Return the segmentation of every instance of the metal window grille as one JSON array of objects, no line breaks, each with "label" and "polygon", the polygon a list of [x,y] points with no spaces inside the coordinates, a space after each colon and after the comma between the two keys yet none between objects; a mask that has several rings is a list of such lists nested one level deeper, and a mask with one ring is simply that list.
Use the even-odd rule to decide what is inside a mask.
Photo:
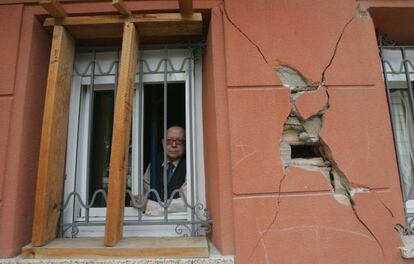
[{"label": "metal window grille", "polygon": [[[175,235],[192,236],[202,235],[210,231],[211,223],[204,205],[204,190],[200,190],[200,184],[204,179],[202,159],[202,133],[197,120],[201,112],[197,105],[198,100],[197,89],[201,89],[195,73],[202,73],[194,66],[200,64],[202,45],[168,46],[158,47],[141,47],[138,64],[133,112],[131,141],[128,172],[127,200],[124,227],[132,236],[144,230],[153,230],[166,228],[174,231]],[[60,237],[101,236],[105,220],[111,140],[111,131],[107,124],[114,121],[107,107],[113,105],[115,101],[120,52],[119,48],[79,48],[77,52],[74,66],[68,139],[68,146],[64,192],[60,224]],[[177,189],[167,198],[167,184],[166,166],[163,167],[164,199],[160,199],[160,194],[153,188],[145,191],[143,175],[145,171],[144,156],[144,133],[146,124],[144,120],[144,100],[147,82],[162,87],[162,136],[166,139],[169,113],[168,108],[169,85],[176,83],[184,83],[185,95],[186,165],[187,172],[186,176],[187,192]],[[154,217],[147,216],[145,211],[132,208],[128,204],[139,205],[134,199],[134,195],[143,195],[147,198],[152,198],[162,211],[162,215]],[[99,171],[101,188],[93,188],[91,156],[94,150],[101,158]],[[171,213],[169,210],[174,196],[178,193],[185,207],[185,213]],[[157,164],[155,137],[151,137],[151,156],[146,163]],[[99,135],[101,139],[96,139],[95,130],[100,130],[104,135]],[[167,160],[166,150],[162,156],[165,165]],[[156,133],[157,127],[149,131]],[[102,146],[95,149],[94,144]],[[106,111],[107,119],[102,111]],[[101,140],[97,144],[94,140]]]},{"label": "metal window grille", "polygon": [[413,127],[414,105],[414,95],[413,91],[414,81],[414,46],[399,46],[396,42],[389,39],[379,31],[378,36],[378,40],[384,78],[387,94],[392,125],[396,152],[400,177],[401,188],[402,190],[407,223],[409,227],[408,232],[413,234],[412,226],[414,219],[414,131]]}]

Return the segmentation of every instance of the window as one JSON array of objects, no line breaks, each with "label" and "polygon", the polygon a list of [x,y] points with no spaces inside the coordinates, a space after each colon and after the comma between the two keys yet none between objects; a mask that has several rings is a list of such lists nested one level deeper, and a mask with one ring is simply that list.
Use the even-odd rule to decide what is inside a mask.
[{"label": "window", "polygon": [[[53,30],[53,34],[41,138],[32,237],[32,249],[46,245],[57,237],[59,232],[63,236],[87,235],[87,232],[104,234],[103,246],[115,246],[124,236],[124,229],[130,226],[162,225],[166,226],[175,224],[181,235],[197,235],[200,226],[204,226],[200,203],[204,199],[203,180],[202,150],[195,144],[202,146],[202,139],[201,112],[200,95],[195,91],[202,89],[197,78],[201,78],[200,69],[196,68],[198,56],[189,45],[185,46],[192,58],[188,64],[190,68],[184,72],[169,72],[169,47],[162,45],[162,56],[157,59],[166,70],[157,67],[157,72],[144,74],[146,60],[143,54],[152,52],[139,47],[144,43],[167,43],[179,40],[198,41],[202,38],[203,21],[201,13],[192,13],[191,8],[185,14],[161,13],[122,17],[114,15],[67,17],[65,12],[61,12],[54,18],[46,18],[43,25]],[[135,185],[144,169],[146,127],[143,106],[152,92],[145,92],[152,86],[163,85],[164,96],[163,105],[168,105],[168,93],[178,86],[185,90],[184,124],[187,135],[187,172],[192,174],[186,177],[190,189],[186,213],[176,217],[165,210],[163,218],[144,221],[143,212],[138,212],[138,220],[132,223],[124,216],[130,205],[123,199],[134,191],[140,192],[141,187]],[[89,75],[72,78],[76,46],[84,45],[89,47],[92,43],[108,45],[121,43],[122,49],[96,49],[84,62],[91,62]],[[48,6],[51,14],[55,15],[59,4],[55,2]],[[165,131],[169,117],[164,113],[164,125],[161,129]],[[77,53],[78,61],[82,65],[81,57],[90,55]],[[62,206],[72,210],[62,214]],[[88,204],[77,205],[77,201],[88,201]],[[126,192],[128,174],[130,190]],[[167,204],[164,199],[161,204],[166,208]],[[105,200],[105,187],[109,191]],[[132,161],[128,170],[128,158]],[[186,233],[181,227],[190,229]],[[69,103],[78,107],[70,108]],[[73,92],[72,84],[77,87]],[[62,201],[64,197],[70,201]]]},{"label": "window", "polygon": [[[196,47],[180,49],[166,46],[162,49],[144,48],[140,49],[133,100],[131,135],[125,197],[124,220],[124,236],[158,236],[197,235],[204,234],[208,225],[205,209],[204,179],[201,98],[201,58],[200,49]],[[104,231],[107,201],[112,134],[119,56],[120,52],[118,48],[81,48],[76,51],[71,90],[63,205],[60,227],[60,237],[102,236]],[[167,128],[173,125],[178,125],[186,129],[186,188],[180,195],[183,202],[179,209],[171,210],[174,199],[156,191],[151,184],[152,191],[146,190],[144,175],[150,164],[157,164],[166,157],[158,155],[163,150],[161,139],[165,136]],[[158,211],[138,210],[130,205],[134,195],[146,195]],[[164,201],[156,197],[166,197]]]},{"label": "window", "polygon": [[379,34],[379,40],[384,77],[387,90],[389,106],[390,109],[399,168],[403,197],[407,220],[410,222],[414,215],[414,125],[413,121],[414,91],[414,46],[398,46],[394,43],[390,43],[382,34]]}]

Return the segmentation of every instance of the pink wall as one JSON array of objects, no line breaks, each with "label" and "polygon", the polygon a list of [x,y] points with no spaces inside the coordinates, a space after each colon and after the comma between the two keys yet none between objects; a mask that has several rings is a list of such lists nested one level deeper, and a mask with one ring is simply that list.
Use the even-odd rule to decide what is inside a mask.
[{"label": "pink wall", "polygon": [[[404,223],[400,189],[385,91],[382,78],[374,27],[369,15],[360,13],[354,0],[304,1],[272,1],[226,0],[225,5],[226,14],[224,33],[231,148],[235,250],[237,263],[395,263],[402,261],[397,248],[402,243],[393,228],[396,223]],[[290,111],[289,89],[283,86],[274,68],[281,65],[296,69],[310,83],[316,83],[324,79],[328,90],[330,107],[326,113],[320,136],[327,143],[338,166],[352,185],[370,188],[369,192],[356,194],[353,198],[355,203],[354,207],[340,203],[335,199],[329,183],[321,173],[298,168],[288,168],[287,173],[283,171],[279,147],[284,123]],[[297,101],[298,110],[308,116],[319,111],[328,99],[325,90],[321,88],[316,92],[306,92]]]},{"label": "pink wall", "polygon": [[1,93],[0,98],[1,102],[0,133],[0,198],[0,256],[7,257],[16,255],[20,250],[22,246],[30,242],[36,177],[42,113],[50,45],[50,39],[34,16],[35,12],[39,13],[39,8],[25,8],[21,5],[12,5],[8,6],[0,6],[1,31],[2,39],[0,51],[2,60],[0,84]]},{"label": "pink wall", "polygon": [[[224,5],[219,1],[195,0],[195,8],[212,10],[203,67],[203,90],[205,150],[207,206],[214,221],[211,240],[223,254],[235,254],[237,263],[397,263],[402,260],[397,249],[401,242],[392,227],[397,223],[403,223],[403,211],[386,97],[382,79],[373,23],[369,16],[359,11],[354,0],[285,1],[281,0],[226,0]],[[22,246],[30,241],[41,122],[50,43],[50,37],[39,24],[34,15],[45,13],[39,7],[28,5],[0,5],[0,34],[3,40],[0,44],[0,157],[0,257],[16,256]],[[288,88],[284,87],[275,70],[279,65],[286,65],[297,70],[311,83],[320,81],[325,76],[330,103],[320,134],[329,147],[338,166],[353,186],[369,187],[371,191],[354,195],[355,206],[341,204],[334,196],[329,183],[320,172],[291,167],[287,172],[283,170],[279,146],[285,121],[290,111]],[[297,103],[300,112],[305,116],[310,116],[327,102],[326,90],[321,89],[301,96]],[[65,3],[68,13],[114,12],[109,2],[94,3]],[[132,10],[177,10],[177,1],[128,1]]]},{"label": "pink wall", "polygon": [[229,143],[230,136],[229,131],[228,101],[226,90],[226,76],[223,31],[223,19],[219,8],[213,8],[211,14],[211,21],[208,34],[207,45],[203,63],[203,95],[204,133],[209,136],[204,138],[205,148],[205,163],[207,204],[212,218],[214,221],[212,233],[212,240],[216,247],[224,254],[234,254],[233,233],[233,220],[232,201],[231,194],[232,190],[231,181],[231,165]]}]

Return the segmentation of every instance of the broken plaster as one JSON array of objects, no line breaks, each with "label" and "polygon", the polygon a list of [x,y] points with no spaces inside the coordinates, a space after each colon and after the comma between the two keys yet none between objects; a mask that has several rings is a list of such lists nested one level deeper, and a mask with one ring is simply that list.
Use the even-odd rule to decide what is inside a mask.
[{"label": "broken plaster", "polygon": [[[289,167],[299,167],[307,170],[320,171],[330,183],[336,200],[341,203],[350,205],[352,197],[355,193],[369,191],[369,188],[355,188],[351,185],[343,172],[339,168],[334,160],[328,145],[319,136],[323,126],[324,114],[330,109],[328,89],[324,89],[327,94],[327,99],[322,108],[306,120],[302,117],[296,105],[296,100],[305,93],[324,88],[320,85],[318,86],[309,84],[299,72],[287,66],[279,66],[275,69],[284,86],[290,88],[290,97],[291,111],[284,125],[282,137],[280,144],[280,151],[284,170],[287,171]],[[293,148],[299,146],[304,146],[309,153],[304,153],[303,157],[293,158]],[[307,157],[311,154],[311,158]]]},{"label": "broken plaster", "polygon": [[[334,159],[331,151],[329,147],[320,137],[320,132],[323,126],[324,115],[330,109],[328,87],[324,85],[317,86],[308,84],[299,72],[287,66],[277,66],[276,71],[280,77],[284,86],[290,88],[290,97],[291,111],[283,127],[283,132],[280,144],[280,150],[282,162],[286,176],[289,167],[299,167],[307,170],[318,171],[322,173],[329,182],[333,193],[333,197],[341,204],[350,206],[356,218],[372,236],[375,240],[380,248],[383,256],[385,256],[384,250],[382,245],[370,228],[363,222],[355,208],[355,203],[352,197],[357,193],[370,191],[370,189],[365,187],[354,187],[349,181],[346,176],[340,169]],[[297,98],[305,93],[314,91],[326,87],[327,99],[324,106],[315,114],[305,120],[296,106],[296,102]],[[293,150],[295,146],[309,146],[303,150],[303,158],[293,158]],[[307,155],[313,155],[312,158],[307,158]]]},{"label": "broken plaster", "polygon": [[[361,11],[358,3],[355,13],[344,25],[336,42],[330,59],[322,71],[319,82],[311,84],[307,82],[303,75],[298,71],[285,65],[280,65],[276,66],[275,70],[283,84],[291,90],[290,97],[291,111],[284,125],[282,139],[280,143],[280,152],[284,169],[284,174],[279,183],[279,195],[277,201],[275,214],[272,221],[263,232],[260,232],[260,237],[248,258],[251,258],[265,236],[277,220],[280,212],[280,197],[282,185],[287,175],[287,171],[290,166],[300,167],[304,169],[320,171],[330,183],[333,191],[333,196],[339,203],[349,205],[358,221],[361,223],[377,243],[381,250],[383,257],[385,258],[384,248],[378,239],[368,226],[362,221],[355,208],[355,203],[352,198],[355,193],[366,192],[371,190],[366,187],[353,187],[345,175],[339,168],[337,164],[334,160],[330,149],[326,143],[320,138],[319,134],[322,128],[324,114],[330,109],[329,101],[330,95],[326,83],[326,73],[331,66],[336,56],[339,45],[347,28],[355,18],[366,18],[367,14]],[[297,108],[295,103],[298,97],[306,92],[313,91],[321,88],[325,88],[327,100],[324,106],[316,113],[304,120]],[[292,159],[292,144],[313,145],[316,152],[316,157],[311,159]],[[224,5],[222,5],[222,12],[229,23],[253,45],[266,63],[268,65],[272,67],[259,45],[254,42],[230,17]]]}]

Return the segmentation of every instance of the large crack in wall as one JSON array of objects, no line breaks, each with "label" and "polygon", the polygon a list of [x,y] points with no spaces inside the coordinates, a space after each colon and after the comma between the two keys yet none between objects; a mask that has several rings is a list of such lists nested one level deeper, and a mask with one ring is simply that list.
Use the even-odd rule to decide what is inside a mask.
[{"label": "large crack in wall", "polygon": [[[267,65],[271,66],[276,72],[285,87],[290,88],[290,102],[291,110],[283,126],[283,131],[282,138],[280,142],[280,154],[282,161],[284,172],[283,176],[278,184],[278,195],[275,214],[272,220],[262,233],[259,239],[247,259],[251,259],[259,245],[270,229],[277,221],[280,211],[282,185],[287,176],[288,167],[298,167],[307,170],[320,172],[330,184],[334,198],[343,205],[350,206],[357,220],[367,231],[371,235],[378,245],[384,258],[385,254],[384,249],[378,238],[368,226],[361,218],[355,208],[356,204],[352,197],[357,193],[371,192],[370,188],[357,186],[352,185],[344,173],[339,167],[335,160],[329,147],[319,135],[323,127],[324,116],[330,107],[330,102],[329,87],[325,84],[326,78],[326,73],[331,66],[335,59],[339,45],[347,28],[356,17],[365,17],[366,13],[362,14],[358,4],[355,13],[343,26],[333,49],[332,54],[328,62],[321,72],[321,76],[319,82],[315,83],[309,83],[300,72],[292,67],[285,65],[271,65],[259,45],[244,32],[230,17],[224,5],[222,5],[222,12],[227,21],[254,46]],[[314,92],[324,88],[327,98],[326,102],[321,109],[306,119],[303,118],[296,105],[296,100],[302,95],[309,92]],[[382,205],[389,211],[391,210],[381,202]]]},{"label": "large crack in wall", "polygon": [[[330,106],[328,89],[322,85],[317,86],[308,83],[300,73],[288,66],[277,66],[276,71],[280,78],[284,86],[290,88],[290,102],[291,110],[284,124],[282,138],[280,144],[280,152],[285,172],[290,167],[299,167],[307,170],[318,171],[322,173],[329,182],[333,190],[335,199],[341,203],[351,205],[352,197],[356,192],[369,192],[369,188],[356,187],[352,186],[333,158],[332,153],[328,145],[321,139],[320,134],[323,126],[324,116]],[[303,94],[316,91],[319,89],[324,89],[327,100],[320,110],[315,113],[305,120],[302,116],[296,105],[297,99]]]},{"label": "large crack in wall", "polygon": [[[322,84],[318,85],[309,84],[299,72],[288,66],[276,66],[276,72],[280,78],[284,86],[290,88],[290,100],[291,110],[283,126],[283,131],[282,138],[280,142],[280,153],[286,177],[289,167],[298,167],[306,170],[317,171],[323,174],[327,181],[329,181],[335,199],[342,204],[351,206],[353,213],[357,219],[372,236],[375,240],[380,248],[383,256],[385,256],[384,250],[382,245],[370,228],[362,221],[355,208],[355,202],[352,197],[355,193],[368,192],[371,190],[367,187],[353,186],[335,161],[329,147],[320,136],[321,131],[323,126],[324,116],[330,108],[328,87]],[[327,100],[321,109],[306,119],[303,118],[296,104],[296,100],[305,93],[314,92],[319,89],[325,89],[326,96]]]}]

